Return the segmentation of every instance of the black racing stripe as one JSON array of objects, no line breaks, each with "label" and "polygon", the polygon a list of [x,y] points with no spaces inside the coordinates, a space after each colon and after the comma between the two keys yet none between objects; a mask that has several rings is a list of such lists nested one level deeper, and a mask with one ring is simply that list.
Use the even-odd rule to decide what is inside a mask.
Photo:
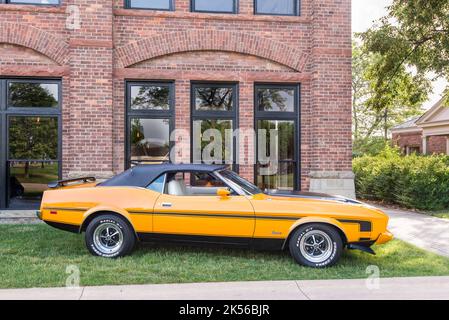
[{"label": "black racing stripe", "polygon": [[65,208],[59,207],[45,207],[47,208],[43,208],[43,210],[47,210],[64,211],[79,211],[84,212],[90,209],[91,208],[71,208],[63,207]]},{"label": "black racing stripe", "polygon": [[361,233],[362,232],[371,232],[372,228],[372,224],[371,221],[354,220],[346,219],[337,219],[339,222],[344,223],[354,223],[359,224]]},{"label": "black racing stripe", "polygon": [[244,215],[222,214],[214,214],[192,213],[187,213],[165,212],[167,213],[159,212],[153,212],[155,213],[147,212],[133,211],[129,211],[130,214],[152,214],[157,215],[180,216],[191,216],[201,218],[217,217],[224,218],[230,218],[253,219],[257,219],[280,220],[292,220],[296,221],[302,217],[275,216],[264,216]]},{"label": "black racing stripe", "polygon": [[208,245],[227,245],[245,247],[251,247],[256,249],[271,250],[281,250],[285,239],[271,238],[234,237],[222,236],[189,235],[174,234],[154,233],[147,233],[139,232],[137,234],[140,240],[144,242],[158,242],[195,244]]}]

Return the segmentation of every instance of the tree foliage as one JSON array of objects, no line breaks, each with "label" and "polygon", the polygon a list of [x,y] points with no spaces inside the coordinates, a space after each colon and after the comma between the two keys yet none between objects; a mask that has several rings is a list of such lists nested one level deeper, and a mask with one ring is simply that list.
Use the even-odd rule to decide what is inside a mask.
[{"label": "tree foliage", "polygon": [[[381,150],[388,138],[388,131],[394,126],[406,120],[423,112],[421,108],[422,104],[427,98],[430,91],[430,81],[424,77],[417,77],[403,65],[396,72],[395,77],[391,80],[385,79],[380,71],[386,63],[386,57],[380,53],[369,51],[366,45],[353,42],[353,49],[352,85],[353,103],[353,129],[354,149],[356,153],[364,153],[369,150]],[[379,137],[383,137],[384,142],[379,139]]]},{"label": "tree foliage", "polygon": [[[375,104],[376,107],[380,107],[385,93],[389,91],[389,86],[396,81],[399,74],[407,67],[414,67],[415,73],[412,79],[414,83],[426,83],[425,78],[432,74],[437,78],[442,77],[449,79],[449,0],[415,0],[411,1],[401,0],[393,0],[393,4],[388,8],[389,14],[380,20],[373,28],[362,34],[367,51],[383,56],[382,62],[378,64],[378,75],[375,83],[376,91],[375,101],[380,101],[380,105]],[[421,99],[418,92],[412,99],[417,100]]]}]

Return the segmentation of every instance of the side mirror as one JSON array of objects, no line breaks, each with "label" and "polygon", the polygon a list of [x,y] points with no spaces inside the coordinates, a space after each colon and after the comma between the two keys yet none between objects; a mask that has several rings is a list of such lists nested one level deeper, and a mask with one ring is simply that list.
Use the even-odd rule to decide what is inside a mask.
[{"label": "side mirror", "polygon": [[220,188],[218,189],[217,190],[217,195],[221,197],[228,197],[231,193],[228,189]]}]

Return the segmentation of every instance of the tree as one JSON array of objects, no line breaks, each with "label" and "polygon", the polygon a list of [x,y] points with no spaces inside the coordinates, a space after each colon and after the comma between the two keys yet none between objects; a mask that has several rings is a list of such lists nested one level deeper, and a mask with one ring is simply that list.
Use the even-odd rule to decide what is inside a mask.
[{"label": "tree", "polygon": [[196,100],[199,110],[210,110],[214,111],[221,110],[231,110],[233,101],[233,88],[227,88],[208,87],[204,88],[196,88]]},{"label": "tree", "polygon": [[[288,97],[293,97],[294,94],[293,91],[282,91],[278,89],[275,88],[271,89],[258,90],[257,94],[257,106],[263,110],[268,111],[273,110],[274,105],[281,111],[287,111],[288,107]],[[284,96],[281,94],[284,93]]]},{"label": "tree", "polygon": [[58,102],[53,94],[46,87],[39,83],[32,83],[12,82],[9,87],[9,99],[12,106],[17,107],[58,107]]},{"label": "tree", "polygon": [[388,139],[388,132],[391,127],[423,112],[421,105],[427,99],[430,89],[430,82],[424,77],[417,77],[403,65],[398,69],[394,78],[390,80],[380,79],[379,69],[383,68],[385,61],[384,55],[371,52],[362,44],[353,43],[352,91],[353,95],[353,129],[354,149],[355,153],[363,153],[370,149],[382,149]]},{"label": "tree", "polygon": [[[57,118],[45,117],[32,117],[19,116],[10,118],[9,135],[9,156],[11,159],[24,160],[53,160],[57,159],[58,138],[58,125]],[[29,179],[29,161],[25,161],[25,177]]]},{"label": "tree", "polygon": [[131,102],[131,108],[134,110],[157,109],[158,110],[169,110],[169,96],[170,92],[168,87],[148,86],[141,86],[135,96],[133,95]]},{"label": "tree", "polygon": [[412,67],[416,71],[412,81],[422,81],[431,74],[435,75],[434,79],[443,77],[449,80],[449,0],[415,0],[411,1],[399,0],[393,0],[393,4],[388,8],[389,12],[387,16],[381,19],[377,25],[361,35],[364,41],[367,50],[383,57],[383,61],[378,66],[376,83],[376,98],[382,98],[382,94],[388,89],[388,85],[393,82],[404,69]]}]

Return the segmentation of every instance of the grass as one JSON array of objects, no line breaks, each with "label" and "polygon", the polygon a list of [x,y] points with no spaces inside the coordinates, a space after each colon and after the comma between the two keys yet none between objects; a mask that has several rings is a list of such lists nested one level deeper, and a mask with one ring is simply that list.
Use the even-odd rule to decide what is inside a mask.
[{"label": "grass", "polygon": [[0,288],[49,287],[64,286],[66,281],[66,268],[70,265],[77,265],[80,271],[80,286],[104,285],[234,281],[269,280],[363,278],[367,276],[366,269],[368,265],[378,265],[382,277],[407,276],[426,276],[449,275],[449,259],[426,252],[396,239],[386,245],[374,247],[377,252],[376,256],[356,251],[345,251],[340,261],[335,267],[324,269],[314,269],[298,266],[287,252],[260,252],[249,250],[160,245],[140,244],[131,256],[115,260],[110,260],[91,256],[84,247],[84,241],[82,236],[57,230],[45,225],[0,225]]},{"label": "grass", "polygon": [[54,163],[50,164],[45,163],[43,169],[41,163],[31,163],[29,169],[29,177],[25,177],[25,171],[24,164],[18,165],[11,167],[10,171],[12,175],[16,176],[18,180],[22,183],[29,183],[46,184],[50,182],[58,179],[58,164]]},{"label": "grass", "polygon": [[449,219],[449,210],[443,210],[439,211],[430,211],[425,213],[428,214],[434,217],[445,219]]}]

